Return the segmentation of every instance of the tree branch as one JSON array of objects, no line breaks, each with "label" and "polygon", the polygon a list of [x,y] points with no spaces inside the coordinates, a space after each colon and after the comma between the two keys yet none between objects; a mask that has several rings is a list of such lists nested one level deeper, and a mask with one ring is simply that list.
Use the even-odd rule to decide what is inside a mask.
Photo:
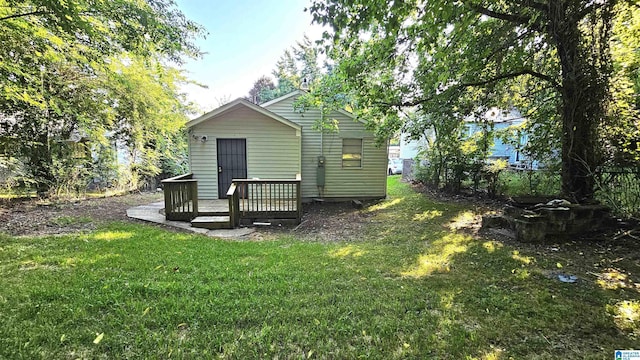
[{"label": "tree branch", "polygon": [[[528,75],[532,76],[547,82],[557,91],[561,91],[561,86],[550,76],[528,69],[522,69],[522,70],[511,73],[499,75],[493,78],[469,83],[462,83],[458,85],[453,85],[459,88],[481,86],[507,79],[511,79],[519,77],[519,76]],[[434,95],[423,98],[406,101],[391,102],[379,101],[373,103],[376,105],[380,105],[390,107],[403,108],[416,106],[430,101],[434,99],[436,95]]]},{"label": "tree branch", "polygon": [[577,22],[581,20],[587,15],[592,12],[609,5],[611,5],[606,2],[602,3],[597,3],[597,2],[593,4],[589,6],[588,6],[581,11],[579,12],[575,15],[573,20]]},{"label": "tree branch", "polygon": [[523,25],[528,24],[531,19],[530,17],[521,15],[500,13],[481,6],[476,4],[467,4],[470,8],[486,16],[514,23]]},{"label": "tree branch", "polygon": [[514,32],[510,38],[509,38],[505,41],[498,47],[488,55],[486,57],[487,60],[493,59],[495,55],[505,52],[512,44],[517,43],[524,39],[525,38],[531,34],[527,31],[525,31],[519,35],[518,34]]},{"label": "tree branch", "polygon": [[432,100],[433,96],[430,97],[421,99],[419,99],[410,101],[394,102],[383,102],[385,101],[374,102],[374,104],[388,106],[388,107],[392,107],[403,108],[416,106],[421,104]]},{"label": "tree branch", "polygon": [[[539,22],[533,22],[531,17],[518,14],[509,14],[497,12],[485,7],[481,6],[477,4],[473,4],[465,2],[471,9],[483,15],[493,18],[513,23],[520,25],[525,25],[536,31],[543,31],[543,28]],[[543,6],[542,4],[534,3],[538,6]],[[531,5],[532,8],[536,8],[537,6]]]},{"label": "tree branch", "polygon": [[37,15],[52,14],[52,12],[43,10],[38,10],[34,11],[25,13],[19,13],[0,18],[0,22],[1,21],[7,20],[15,18],[30,16],[33,15]]},{"label": "tree branch", "polygon": [[461,84],[462,87],[468,87],[481,86],[500,81],[501,80],[510,79],[525,75],[529,75],[548,82],[557,90],[561,90],[561,86],[551,77],[547,75],[534,71],[530,69],[522,69],[522,70],[510,73],[499,75],[493,78],[479,81],[476,82],[464,83]]}]

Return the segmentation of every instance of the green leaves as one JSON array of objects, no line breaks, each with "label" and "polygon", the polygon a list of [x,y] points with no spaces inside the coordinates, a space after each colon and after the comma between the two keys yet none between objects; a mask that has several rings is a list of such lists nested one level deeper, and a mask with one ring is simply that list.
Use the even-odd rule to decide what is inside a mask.
[{"label": "green leaves", "polygon": [[[0,75],[0,114],[3,118],[15,118],[14,122],[0,121],[0,136],[11,135],[11,145],[2,149],[10,156],[22,159],[43,193],[51,186],[60,186],[60,182],[72,181],[79,187],[86,185],[89,163],[71,159],[64,143],[71,133],[85,134],[98,149],[110,141],[120,140],[128,145],[128,151],[146,160],[140,172],[153,176],[162,170],[163,152],[177,159],[186,145],[177,145],[189,106],[179,93],[178,84],[187,81],[178,71],[164,64],[181,62],[184,57],[197,57],[200,53],[193,43],[194,38],[203,34],[203,29],[176,10],[173,0],[112,0],[80,0],[52,2],[47,0],[0,0]],[[68,175],[80,167],[84,169],[82,175]],[[106,138],[107,132],[116,133],[117,137]],[[171,152],[167,148],[176,145]]]},{"label": "green leaves", "polygon": [[314,87],[320,80],[322,76],[321,69],[318,63],[318,56],[321,50],[310,41],[306,34],[301,42],[297,42],[296,46],[286,50],[277,62],[272,74],[276,79],[277,84],[273,84],[270,78],[264,76],[260,78],[254,83],[254,87],[250,90],[249,97],[250,100],[260,104],[274,99],[287,94],[297,89]]},{"label": "green leaves", "polygon": [[[615,0],[594,3],[571,1],[459,1],[441,0],[431,1],[373,2],[361,0],[314,0],[310,8],[316,22],[332,25],[334,31],[329,55],[338,61],[335,74],[343,80],[347,91],[362,108],[361,114],[377,127],[381,136],[388,137],[402,128],[413,127],[409,120],[397,121],[399,111],[416,111],[425,116],[453,123],[480,108],[496,107],[506,109],[517,107],[531,121],[530,155],[539,159],[561,153],[564,165],[563,188],[567,195],[582,199],[593,195],[593,184],[590,178],[599,162],[597,130],[609,111],[609,81],[611,61],[608,50],[612,17],[623,13]],[[433,129],[425,127],[413,132],[422,133]],[[575,131],[562,131],[563,125],[567,130],[576,127]]]}]

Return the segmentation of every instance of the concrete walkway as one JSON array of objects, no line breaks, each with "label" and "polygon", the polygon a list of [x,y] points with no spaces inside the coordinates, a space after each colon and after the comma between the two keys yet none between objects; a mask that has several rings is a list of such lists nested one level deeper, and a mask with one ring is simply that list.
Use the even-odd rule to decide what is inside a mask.
[{"label": "concrete walkway", "polygon": [[187,222],[175,221],[167,221],[161,211],[164,207],[164,202],[160,201],[146,205],[142,205],[127,209],[127,216],[131,218],[164,225],[174,227],[209,236],[214,237],[232,239],[242,239],[255,232],[255,229],[251,228],[221,229],[213,230],[191,227],[191,224]]}]

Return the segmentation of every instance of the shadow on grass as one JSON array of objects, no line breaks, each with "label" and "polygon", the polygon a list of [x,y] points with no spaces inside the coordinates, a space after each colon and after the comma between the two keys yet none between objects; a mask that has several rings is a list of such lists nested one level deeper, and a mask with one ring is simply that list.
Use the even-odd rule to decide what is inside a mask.
[{"label": "shadow on grass", "polygon": [[[403,184],[391,183],[390,193],[398,198],[369,208],[372,222],[358,244],[301,242],[289,236],[276,241],[250,242],[217,241],[206,237],[172,233],[148,226],[116,223],[91,234],[19,239],[0,236],[0,315],[4,326],[0,328],[0,358],[175,358],[359,358],[382,359],[418,358],[425,359],[567,359],[610,358],[614,348],[632,348],[637,342],[632,325],[637,311],[637,299],[625,299],[627,288],[604,290],[593,282],[562,283],[549,275],[558,262],[498,241],[476,237],[466,231],[478,214],[467,205],[432,202]],[[19,270],[23,261],[67,267],[52,271],[45,269]],[[97,334],[105,334],[99,343],[94,343]]]},{"label": "shadow on grass", "polygon": [[[575,284],[566,284],[559,281],[556,275],[562,268],[561,263],[514,247],[492,239],[483,238],[470,234],[468,230],[477,225],[482,212],[469,209],[463,205],[433,202],[399,184],[391,184],[392,200],[368,209],[374,214],[375,225],[368,233],[373,248],[364,256],[396,258],[387,262],[385,273],[395,274],[395,278],[419,287],[440,297],[441,308],[435,308],[438,324],[448,324],[457,329],[458,335],[472,342],[473,354],[482,358],[501,358],[505,356],[547,358],[599,358],[610,355],[616,348],[632,348],[638,342],[640,331],[640,307],[637,294],[602,290],[631,290],[625,274],[614,271],[602,272],[596,281],[582,280]],[[456,354],[456,335],[441,344],[440,350]]]}]

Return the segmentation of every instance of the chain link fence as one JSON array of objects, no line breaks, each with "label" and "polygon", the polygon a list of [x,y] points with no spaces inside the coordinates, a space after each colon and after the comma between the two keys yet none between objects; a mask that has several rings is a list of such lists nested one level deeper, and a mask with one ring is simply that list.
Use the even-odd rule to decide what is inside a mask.
[{"label": "chain link fence", "polygon": [[600,168],[596,175],[596,198],[611,208],[614,214],[625,217],[640,217],[640,167],[632,168],[617,168]]}]

